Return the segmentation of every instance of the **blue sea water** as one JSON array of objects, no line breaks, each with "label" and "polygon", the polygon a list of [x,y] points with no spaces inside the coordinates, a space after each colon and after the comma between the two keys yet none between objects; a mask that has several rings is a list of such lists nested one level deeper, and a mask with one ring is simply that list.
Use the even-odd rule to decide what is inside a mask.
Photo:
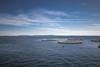
[{"label": "blue sea water", "polygon": [[[94,42],[92,42],[89,40],[94,39],[95,39],[99,37],[100,38],[99,36],[95,37],[97,36],[1,36],[0,39],[0,67],[100,67],[100,48],[97,47],[100,43]],[[83,42],[82,44],[59,44],[55,41],[42,41],[42,39],[63,39],[67,38],[65,39],[70,38],[80,38],[84,41]]]}]

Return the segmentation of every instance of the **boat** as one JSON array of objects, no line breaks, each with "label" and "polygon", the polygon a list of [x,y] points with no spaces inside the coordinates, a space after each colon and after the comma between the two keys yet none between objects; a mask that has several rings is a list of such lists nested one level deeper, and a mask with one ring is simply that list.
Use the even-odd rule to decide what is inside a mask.
[{"label": "boat", "polygon": [[40,41],[58,41],[55,39],[43,39]]},{"label": "boat", "polygon": [[58,39],[52,38],[54,39],[41,39],[41,41],[63,41],[68,39],[60,39],[62,38]]},{"label": "boat", "polygon": [[80,40],[67,40],[65,41],[59,41],[56,43],[63,44],[82,44],[82,41]]}]

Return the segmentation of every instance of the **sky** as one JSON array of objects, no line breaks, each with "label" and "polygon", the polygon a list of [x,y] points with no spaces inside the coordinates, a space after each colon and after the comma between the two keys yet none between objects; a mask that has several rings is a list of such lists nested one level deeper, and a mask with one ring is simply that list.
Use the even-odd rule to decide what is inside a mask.
[{"label": "sky", "polygon": [[100,35],[100,0],[0,0],[0,36],[5,36],[5,35],[9,36],[16,35],[98,35],[96,36]]}]

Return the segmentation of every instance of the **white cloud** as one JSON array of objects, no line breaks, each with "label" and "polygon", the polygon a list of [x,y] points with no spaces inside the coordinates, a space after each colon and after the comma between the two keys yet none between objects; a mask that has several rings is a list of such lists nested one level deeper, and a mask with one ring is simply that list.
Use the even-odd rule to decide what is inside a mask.
[{"label": "white cloud", "polygon": [[[33,15],[34,17],[33,18],[26,14],[20,14],[16,16],[10,15],[9,16],[4,16],[4,17],[0,16],[0,24],[8,24],[8,25],[30,25],[30,24],[50,24],[50,25],[59,24],[59,22],[70,22],[70,21],[83,21],[83,20],[86,21],[85,19],[63,19],[63,18],[51,18],[49,16],[45,16],[45,15],[36,15],[37,14]],[[35,15],[36,15],[36,16]]]},{"label": "white cloud", "polygon": [[49,15],[51,15],[60,16],[70,17],[73,16],[69,14],[61,11],[56,11],[46,10],[43,12]]},{"label": "white cloud", "polygon": [[[25,35],[29,34],[28,35],[36,34],[39,35],[43,34],[44,36],[44,34],[53,35],[89,35],[87,34],[95,35],[99,35],[100,33],[100,24],[98,22],[99,20],[96,21],[92,19],[80,19],[72,18],[68,19],[67,17],[71,17],[72,15],[66,13],[61,11],[55,11],[45,10],[41,10],[43,11],[34,12],[34,11],[29,13],[23,14],[14,15],[8,14],[0,15],[0,24],[13,25],[21,25],[19,26],[28,25],[37,25],[37,27],[42,26],[40,25],[44,25],[48,27],[42,27],[34,29],[34,31],[29,32],[17,31],[14,33],[10,31],[9,33],[9,30],[7,34],[7,31],[1,31],[0,34],[4,35],[5,32],[5,35],[9,34],[9,35],[13,33],[13,34],[18,35],[16,34],[20,35],[18,34],[23,35],[21,34]],[[70,24],[75,25],[78,27],[76,28],[75,26],[75,28],[71,26],[68,26],[67,23],[69,24],[72,23]],[[84,26],[80,26],[79,28],[78,24],[82,24],[81,23],[86,25]],[[66,25],[64,26],[61,24],[65,23]],[[62,16],[66,16],[64,18],[60,17]],[[52,16],[49,16],[50,15]]]},{"label": "white cloud", "polygon": [[100,23],[92,23],[94,24],[90,24],[93,26],[100,26]]},{"label": "white cloud", "polygon": [[[73,15],[71,15],[61,11],[55,11],[45,10],[41,10],[39,11],[32,11],[28,13],[24,14],[13,15],[11,14],[0,14],[0,24],[4,24],[15,25],[24,25],[37,24],[48,24],[52,25],[58,23],[59,22],[63,22],[67,21],[66,18],[67,19],[66,17],[69,17]],[[63,17],[64,15],[66,19],[64,19],[60,17],[62,17],[62,15]],[[50,14],[51,16],[52,17],[49,16]],[[53,17],[55,18],[52,18]]]},{"label": "white cloud", "polygon": [[100,31],[100,24],[98,23],[93,23],[95,24],[90,24],[87,28],[91,30],[98,31]]},{"label": "white cloud", "polygon": [[1,17],[0,20],[0,24],[4,24],[13,25],[18,25],[31,24],[31,21],[33,21],[26,16],[24,15],[19,15],[15,16],[9,15],[10,16]]},{"label": "white cloud", "polygon": [[16,16],[9,14],[5,15],[1,15],[0,18],[0,24],[4,24],[13,25],[23,25],[36,24],[51,24],[51,22],[56,22],[56,20],[52,19],[48,16],[46,16],[41,14],[37,15],[39,14],[33,14],[33,17],[29,17],[31,16],[27,14],[19,14]]},{"label": "white cloud", "polygon": [[38,24],[42,23],[45,24],[49,22],[53,22],[54,21],[49,18],[44,16],[40,16],[35,18],[31,18],[27,15],[22,15],[24,14],[20,15],[20,14],[16,16],[9,15],[11,16],[1,17],[0,20],[0,24],[4,24],[13,25],[24,25],[35,24],[40,23]]}]

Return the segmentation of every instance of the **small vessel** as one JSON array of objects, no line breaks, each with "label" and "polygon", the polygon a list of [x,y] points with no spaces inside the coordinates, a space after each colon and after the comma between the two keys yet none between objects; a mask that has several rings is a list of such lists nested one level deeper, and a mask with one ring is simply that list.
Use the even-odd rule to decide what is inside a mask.
[{"label": "small vessel", "polygon": [[58,41],[55,39],[43,39],[40,41]]},{"label": "small vessel", "polygon": [[80,40],[68,40],[64,41],[58,41],[59,44],[82,44],[82,41]]}]

